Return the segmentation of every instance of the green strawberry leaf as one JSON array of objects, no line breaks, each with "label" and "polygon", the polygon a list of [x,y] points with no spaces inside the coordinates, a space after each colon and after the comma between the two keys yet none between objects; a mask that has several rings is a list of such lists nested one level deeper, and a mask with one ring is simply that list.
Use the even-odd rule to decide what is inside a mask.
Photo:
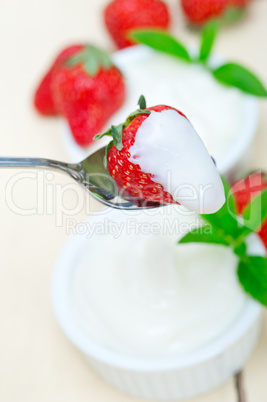
[{"label": "green strawberry leaf", "polygon": [[141,95],[138,101],[139,108],[142,109],[146,109],[146,100],[144,96],[145,95]]},{"label": "green strawberry leaf", "polygon": [[135,30],[130,33],[131,40],[132,38],[137,42],[148,46],[156,50],[166,53],[183,60],[187,62],[191,62],[191,58],[187,50],[183,44],[177,41],[174,37],[167,33],[162,31],[154,30]]},{"label": "green strawberry leaf", "polygon": [[236,255],[242,259],[243,258],[246,256],[247,247],[245,242],[242,241],[241,244],[239,241],[238,239],[236,246],[235,244],[233,250]]},{"label": "green strawberry leaf", "polygon": [[214,20],[212,20],[205,25],[202,31],[201,44],[199,57],[199,61],[206,62],[209,57],[216,37],[218,32],[219,26],[219,25],[218,21]]},{"label": "green strawberry leaf", "polygon": [[227,240],[225,236],[222,235],[215,229],[210,225],[204,225],[204,226],[197,228],[194,229],[190,232],[186,234],[183,238],[178,241],[180,244],[196,242],[201,243],[207,243],[218,244],[226,246],[230,246],[229,240]]},{"label": "green strawberry leaf", "polygon": [[105,149],[104,164],[105,168],[107,168],[107,160],[108,154],[113,145],[113,141],[110,141],[108,145],[107,145]]},{"label": "green strawberry leaf", "polygon": [[110,129],[103,133],[98,134],[94,136],[94,140],[98,140],[104,137],[105,136],[111,136],[112,138],[112,132],[111,127]]},{"label": "green strawberry leaf", "polygon": [[122,139],[122,133],[124,124],[121,124],[117,126],[111,126],[111,131],[113,139],[114,145],[118,150],[121,150],[123,148]]},{"label": "green strawberry leaf", "polygon": [[98,48],[92,45],[88,45],[65,62],[67,66],[72,67],[78,64],[82,64],[86,73],[93,77],[98,73],[101,67],[106,69],[111,68],[113,64],[109,56],[105,52]]},{"label": "green strawberry leaf", "polygon": [[105,136],[109,136],[113,137],[116,148],[120,150],[116,145],[120,146],[122,132],[131,122],[134,118],[140,115],[147,114],[151,114],[151,111],[138,109],[138,110],[129,115],[126,120],[125,123],[120,124],[116,126],[111,126],[111,128],[106,131],[106,132],[98,134],[94,136],[94,140],[98,140],[104,137]]},{"label": "green strawberry leaf", "polygon": [[245,259],[240,261],[237,272],[239,280],[245,291],[251,295],[254,298],[267,307],[267,258],[258,256],[247,256]]},{"label": "green strawberry leaf", "polygon": [[89,57],[88,59],[83,62],[83,66],[86,72],[91,76],[95,76],[99,70],[100,66],[99,67],[99,62],[96,58],[92,57]]},{"label": "green strawberry leaf", "polygon": [[212,71],[212,73],[217,80],[222,83],[226,85],[231,86],[238,88],[244,92],[250,94],[260,97],[267,97],[267,90],[258,78],[251,72],[245,68],[240,65],[233,63],[227,63]]},{"label": "green strawberry leaf", "polygon": [[140,115],[147,114],[151,114],[151,111],[147,110],[139,109],[138,110],[130,114],[127,118],[125,123],[125,127],[127,127],[131,122],[134,118]]},{"label": "green strawberry leaf", "polygon": [[86,61],[87,47],[81,50],[74,55],[65,62],[66,65],[71,67],[77,65],[75,64],[84,63],[82,62]]}]

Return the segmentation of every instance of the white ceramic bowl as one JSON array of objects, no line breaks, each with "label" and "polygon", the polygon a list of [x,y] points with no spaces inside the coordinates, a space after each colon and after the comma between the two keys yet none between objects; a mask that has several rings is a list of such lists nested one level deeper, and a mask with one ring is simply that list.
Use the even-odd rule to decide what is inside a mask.
[{"label": "white ceramic bowl", "polygon": [[[244,119],[236,136],[222,157],[216,158],[216,161],[219,171],[230,179],[235,178],[240,174],[248,169],[251,153],[251,146],[258,127],[258,102],[256,98],[248,95],[242,95],[242,107]],[[146,60],[155,52],[146,47],[140,46],[135,46],[115,52],[112,57],[114,61],[124,74],[126,78],[127,94],[126,103],[122,106],[121,110],[116,113],[107,124],[107,129],[112,124],[117,124],[121,122],[122,117],[124,118],[135,109],[138,96],[143,92],[142,83],[136,82],[131,82],[131,86],[127,81],[127,76],[129,73],[129,65],[134,62],[141,64]],[[104,145],[109,141],[104,138],[97,142],[86,148],[82,148],[76,144],[71,134],[68,124],[64,121],[62,125],[63,141],[67,151],[72,161],[76,162],[83,159],[90,153]],[[218,64],[219,60],[217,57],[212,57],[212,64]],[[144,71],[144,77],[149,75],[150,71]],[[235,113],[235,110],[229,110],[229,113]],[[153,95],[146,94],[149,99]],[[191,114],[187,111],[189,119]],[[225,116],[226,120],[230,116]],[[203,93],[203,99],[206,97]],[[171,105],[177,107],[179,105]],[[212,150],[209,151],[213,154]]]},{"label": "white ceramic bowl", "polygon": [[[180,356],[176,356],[155,358],[127,356],[103,346],[92,339],[79,325],[72,313],[73,302],[71,286],[76,264],[83,247],[90,247],[90,240],[85,235],[77,235],[72,237],[65,246],[56,264],[52,286],[52,298],[54,311],[58,322],[66,336],[82,351],[90,364],[108,383],[133,396],[149,399],[160,400],[178,400],[199,395],[218,387],[242,368],[254,349],[259,335],[261,311],[260,305],[251,299],[247,300],[242,312],[231,326],[215,340],[193,352]],[[264,248],[258,237],[250,237],[249,246],[249,253],[254,254],[264,253]],[[96,222],[99,218],[95,216],[92,220]]]}]

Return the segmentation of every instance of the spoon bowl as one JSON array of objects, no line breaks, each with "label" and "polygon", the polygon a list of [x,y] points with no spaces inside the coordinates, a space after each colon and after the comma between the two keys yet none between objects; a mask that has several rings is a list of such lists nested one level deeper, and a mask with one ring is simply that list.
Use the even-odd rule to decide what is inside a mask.
[{"label": "spoon bowl", "polygon": [[131,210],[153,208],[162,206],[165,204],[145,200],[137,196],[133,196],[125,189],[121,187],[113,180],[104,164],[105,151],[105,147],[99,149],[78,163],[66,163],[54,160],[39,158],[27,158],[5,157],[0,157],[0,167],[17,168],[40,168],[58,170],[68,174],[82,186],[96,199],[103,204],[113,208]]}]

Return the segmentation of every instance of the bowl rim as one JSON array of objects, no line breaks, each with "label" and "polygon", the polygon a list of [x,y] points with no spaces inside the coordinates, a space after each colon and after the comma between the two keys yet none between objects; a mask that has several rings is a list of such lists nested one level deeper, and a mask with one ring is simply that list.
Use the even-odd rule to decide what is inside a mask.
[{"label": "bowl rim", "polygon": [[[232,169],[235,164],[248,149],[257,131],[259,120],[259,105],[258,100],[255,96],[244,94],[243,95],[245,114],[245,120],[242,125],[242,129],[233,142],[231,147],[229,148],[224,160],[219,160],[217,164],[218,170],[223,174],[225,174]],[[144,58],[156,52],[155,50],[143,45],[137,45],[116,51],[111,57],[115,64],[125,57],[129,59]],[[224,63],[226,59],[217,54],[212,54],[208,63],[212,66],[218,66]],[[190,53],[194,54],[197,52],[192,48]],[[165,57],[173,57],[167,55]]]},{"label": "bowl rim", "polygon": [[[259,122],[259,103],[257,98],[251,95],[243,94],[244,104],[244,114],[245,118],[239,134],[235,139],[226,154],[224,159],[216,161],[218,169],[222,174],[227,174],[248,150],[256,134]],[[81,160],[90,153],[104,145],[106,145],[106,141],[94,143],[85,148],[79,146],[75,142],[71,135],[67,122],[64,122],[64,126],[62,123],[62,132],[63,142],[68,153],[73,161]],[[116,51],[110,56],[115,64],[126,59],[131,60],[142,59],[154,53],[155,51],[143,45],[137,45]],[[211,65],[219,65],[225,60],[218,55],[216,54],[211,56]],[[165,57],[173,57],[167,55]]]},{"label": "bowl rim", "polygon": [[[243,310],[234,323],[217,338],[210,342],[206,345],[192,352],[180,356],[158,357],[136,357],[127,355],[107,348],[89,337],[77,323],[70,310],[70,288],[69,284],[72,279],[72,273],[74,268],[73,261],[75,257],[88,241],[85,234],[76,234],[69,239],[63,248],[56,262],[52,278],[51,296],[54,313],[59,324],[66,336],[70,339],[72,343],[86,355],[108,365],[119,368],[133,371],[156,372],[181,369],[200,364],[223,353],[236,343],[251,327],[259,319],[261,312],[261,308],[260,304],[251,298],[247,298]],[[253,236],[255,245],[262,244],[260,238],[256,235]],[[90,221],[95,220],[99,221],[99,217],[97,213],[93,217],[89,218]],[[121,211],[114,211],[115,216]]]}]

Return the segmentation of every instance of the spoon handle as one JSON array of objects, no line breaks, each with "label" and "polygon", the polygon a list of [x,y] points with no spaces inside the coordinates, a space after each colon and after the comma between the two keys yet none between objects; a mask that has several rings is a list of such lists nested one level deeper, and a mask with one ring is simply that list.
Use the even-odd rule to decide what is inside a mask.
[{"label": "spoon handle", "polygon": [[0,157],[0,168],[4,167],[11,168],[45,168],[55,170],[59,170],[64,172],[70,175],[76,180],[81,180],[81,175],[80,173],[81,169],[81,163],[75,164],[70,164],[54,160],[47,159],[43,158],[28,158],[6,157]]}]

